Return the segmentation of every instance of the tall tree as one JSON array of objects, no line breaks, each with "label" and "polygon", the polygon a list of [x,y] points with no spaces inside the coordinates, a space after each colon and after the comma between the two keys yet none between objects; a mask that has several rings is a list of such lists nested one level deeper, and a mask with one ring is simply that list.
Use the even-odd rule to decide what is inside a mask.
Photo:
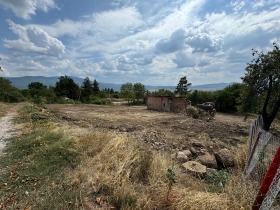
[{"label": "tall tree", "polygon": [[90,80],[88,77],[86,77],[83,82],[82,86],[80,90],[80,100],[83,102],[88,103],[90,100],[90,96],[93,92],[93,88]]},{"label": "tall tree", "polygon": [[123,98],[125,98],[128,102],[128,103],[132,102],[135,97],[134,93],[133,92],[133,84],[131,83],[126,83],[122,85],[121,84],[120,91],[120,92]]},{"label": "tall tree", "polygon": [[34,97],[35,95],[40,96],[45,96],[45,95],[47,91],[47,86],[46,86],[43,84],[39,82],[32,82],[28,85],[28,89],[29,91],[31,96]]},{"label": "tall tree", "polygon": [[135,96],[136,100],[143,99],[144,99],[145,95],[146,92],[145,87],[142,83],[135,83],[133,86],[133,92]]},{"label": "tall tree", "polygon": [[212,93],[215,94],[216,92],[216,97],[215,104],[216,110],[220,112],[232,113],[237,112],[237,107],[238,101],[240,97],[242,89],[242,84],[238,83],[233,83],[235,84],[232,84],[222,90],[219,90]]},{"label": "tall tree", "polygon": [[96,79],[94,79],[92,87],[93,94],[95,95],[99,95],[100,91],[99,84]]},{"label": "tall tree", "polygon": [[261,104],[261,109],[259,110],[262,116],[264,124],[263,129],[268,131],[279,110],[280,106],[280,52],[279,47],[275,42],[273,45],[273,50],[266,53],[260,52],[253,50],[253,56],[258,56],[250,62],[247,66],[245,75],[242,79],[245,87],[243,94],[243,107],[244,111],[251,110],[254,106],[258,106],[257,103]]},{"label": "tall tree", "polygon": [[178,95],[182,97],[186,97],[186,95],[191,91],[188,91],[189,86],[191,86],[191,83],[188,83],[187,77],[185,76],[181,78],[175,90],[175,94],[180,94]]},{"label": "tall tree", "polygon": [[71,77],[65,76],[61,76],[60,78],[59,76],[59,80],[56,84],[54,90],[56,95],[60,97],[64,96],[74,100],[78,99],[79,93],[79,87],[74,81]]}]

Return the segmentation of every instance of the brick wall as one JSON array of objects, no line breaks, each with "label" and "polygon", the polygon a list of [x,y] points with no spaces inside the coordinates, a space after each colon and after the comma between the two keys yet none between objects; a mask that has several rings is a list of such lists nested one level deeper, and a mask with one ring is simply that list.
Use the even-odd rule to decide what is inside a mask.
[{"label": "brick wall", "polygon": [[186,102],[186,98],[172,98],[173,100],[172,99],[172,104],[171,111],[176,112],[181,112],[185,111],[187,106]]},{"label": "brick wall", "polygon": [[149,96],[147,100],[147,109],[161,111],[170,112],[181,112],[185,111],[187,105],[186,104],[186,98],[181,98],[163,97],[158,96],[160,97]]}]

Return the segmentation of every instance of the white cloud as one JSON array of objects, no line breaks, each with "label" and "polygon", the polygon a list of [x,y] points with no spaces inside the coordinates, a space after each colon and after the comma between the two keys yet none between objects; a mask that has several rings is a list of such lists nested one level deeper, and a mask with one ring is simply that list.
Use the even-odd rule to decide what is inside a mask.
[{"label": "white cloud", "polygon": [[[18,39],[7,38],[3,40],[4,45],[22,58],[21,62],[25,62],[26,55],[31,56],[34,61],[43,66],[35,67],[51,75],[74,75],[83,77],[88,76],[102,78],[109,82],[115,82],[120,83],[128,81],[138,81],[153,84],[175,84],[180,76],[188,75],[189,80],[194,84],[228,81],[237,81],[244,72],[244,67],[251,59],[251,47],[263,50],[270,46],[272,41],[279,40],[280,16],[279,0],[270,0],[266,1],[260,0],[251,2],[239,0],[213,2],[209,0],[156,0],[152,2],[136,0],[118,0],[95,5],[103,9],[98,12],[97,8],[94,13],[84,13],[67,16],[68,11],[61,16],[51,24],[42,24],[41,20],[35,21],[30,20],[27,25],[21,25],[10,22],[10,30],[17,35]],[[45,11],[56,6],[45,3],[54,1],[38,1],[34,8],[31,13],[26,13],[25,18],[30,18],[38,9]],[[32,70],[36,63],[27,63],[22,67],[30,65]],[[46,65],[49,70],[42,70]],[[0,0],[2,4],[9,1]],[[55,20],[53,15],[49,20]],[[111,5],[104,9],[104,5]],[[24,4],[30,4],[25,0]],[[64,52],[67,45],[67,53]],[[43,3],[40,7],[39,2]],[[222,7],[213,7],[217,5]]]},{"label": "white cloud", "polygon": [[268,5],[270,6],[272,5],[276,5],[278,4],[279,6],[280,0],[255,0],[251,2],[251,4],[254,9],[258,9]]},{"label": "white cloud", "polygon": [[65,47],[62,43],[62,42],[55,38],[50,36],[43,30],[37,27],[31,26],[26,26],[26,27],[13,23],[15,22],[9,21],[10,28],[19,38],[16,40],[11,40],[5,39],[3,40],[5,48],[12,49],[17,51],[26,52],[34,52],[41,53],[49,55],[58,56],[62,55],[65,51]]},{"label": "white cloud", "polygon": [[198,33],[191,32],[186,39],[185,42],[187,44],[193,49],[193,52],[216,52],[222,49],[222,39],[213,37],[206,33],[202,33],[196,32]]},{"label": "white cloud", "polygon": [[231,4],[232,7],[234,12],[238,12],[243,9],[246,4],[244,1],[243,1],[237,0],[239,1],[232,1]]},{"label": "white cloud", "polygon": [[213,37],[212,38],[209,34],[193,30],[187,30],[183,28],[181,28],[175,31],[174,31],[170,38],[166,40],[161,40],[157,43],[155,47],[157,52],[162,53],[170,53],[178,51],[183,49],[187,47],[188,46],[193,49],[193,53],[200,52],[216,52],[222,49],[222,42],[221,38]]},{"label": "white cloud", "polygon": [[21,18],[26,19],[30,19],[31,17],[31,15],[35,15],[36,14],[36,10],[41,10],[45,12],[52,8],[57,8],[56,3],[55,5],[54,0],[0,0],[0,4],[6,9],[8,9],[12,10],[15,15]]},{"label": "white cloud", "polygon": [[211,59],[205,55],[201,53],[197,54],[192,54],[192,52],[190,51],[186,51],[186,50],[184,51],[180,51],[175,54],[175,58],[173,60],[176,65],[177,63],[177,67],[179,68],[194,67],[200,67],[207,66],[211,64]]},{"label": "white cloud", "polygon": [[135,33],[135,30],[143,24],[143,22],[141,19],[141,15],[135,7],[128,7],[96,13],[94,13],[90,16],[78,21],[68,20],[70,19],[58,20],[54,24],[45,26],[39,26],[52,35],[57,37],[66,36],[64,35],[75,37],[79,39],[87,40],[90,39],[92,43],[94,37],[95,41],[104,40],[108,41],[117,40],[121,37]]}]

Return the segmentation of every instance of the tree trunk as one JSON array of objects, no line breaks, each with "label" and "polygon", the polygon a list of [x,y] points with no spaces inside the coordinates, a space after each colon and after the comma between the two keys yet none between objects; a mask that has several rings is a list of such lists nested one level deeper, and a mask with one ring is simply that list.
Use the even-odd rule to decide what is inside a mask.
[{"label": "tree trunk", "polygon": [[268,116],[267,112],[267,108],[269,100],[271,95],[272,89],[272,75],[269,75],[269,85],[265,101],[263,105],[262,111],[263,123],[263,129],[267,131],[268,131],[272,122]]},{"label": "tree trunk", "polygon": [[263,121],[263,129],[267,131],[269,131],[270,127],[278,112],[280,108],[280,98],[278,98],[273,107],[273,109],[268,117],[266,111],[262,113]]}]

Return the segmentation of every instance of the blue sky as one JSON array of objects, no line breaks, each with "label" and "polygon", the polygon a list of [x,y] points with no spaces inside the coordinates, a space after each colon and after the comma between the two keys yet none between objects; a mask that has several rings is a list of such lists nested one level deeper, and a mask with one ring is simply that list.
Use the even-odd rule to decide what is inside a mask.
[{"label": "blue sky", "polygon": [[81,1],[73,0],[0,0],[0,35],[1,39],[0,48],[0,65],[4,71],[0,72],[1,76],[59,76],[64,75],[95,79],[101,82],[110,82],[122,84],[126,82],[139,82],[149,85],[176,85],[182,76],[186,76],[193,85],[227,82],[240,82],[240,77],[244,75],[246,63],[252,61],[251,48],[266,51],[272,49],[272,42],[280,43],[280,0],[253,0],[249,1],[209,0],[88,0]]}]

